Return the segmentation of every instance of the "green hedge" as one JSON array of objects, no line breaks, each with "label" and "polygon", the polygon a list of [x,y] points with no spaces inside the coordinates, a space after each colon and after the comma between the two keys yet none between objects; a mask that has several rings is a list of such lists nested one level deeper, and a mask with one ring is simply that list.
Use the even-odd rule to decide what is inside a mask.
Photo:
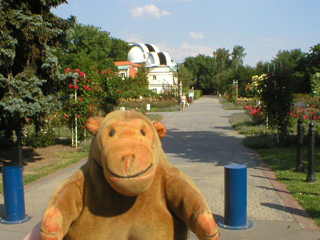
[{"label": "green hedge", "polygon": [[202,90],[194,90],[194,98],[195,100],[199,99],[202,95]]}]

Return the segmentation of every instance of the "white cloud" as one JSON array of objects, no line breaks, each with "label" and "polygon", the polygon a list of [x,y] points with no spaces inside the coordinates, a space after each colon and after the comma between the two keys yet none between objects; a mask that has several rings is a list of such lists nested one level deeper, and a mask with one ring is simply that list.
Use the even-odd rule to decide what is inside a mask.
[{"label": "white cloud", "polygon": [[212,56],[214,49],[210,47],[202,45],[190,45],[189,43],[185,42],[178,48],[173,48],[169,46],[167,46],[166,42],[156,43],[160,51],[167,52],[175,62],[179,63],[184,61],[184,59],[190,56],[194,57],[198,55],[199,54],[203,54],[208,56]]},{"label": "white cloud", "polygon": [[146,16],[150,17],[159,18],[165,16],[172,14],[171,13],[167,11],[161,11],[157,6],[153,4],[148,4],[150,5],[146,5],[143,7],[138,7],[134,9],[130,10],[130,13],[131,11],[133,17],[137,17]]},{"label": "white cloud", "polygon": [[189,34],[192,38],[197,39],[203,39],[204,37],[203,33],[201,32],[196,32],[198,33],[194,32],[190,32]]},{"label": "white cloud", "polygon": [[141,36],[138,34],[133,33],[129,34],[125,31],[124,30],[123,34],[125,41],[130,42],[135,42],[139,43],[144,41],[141,40]]}]

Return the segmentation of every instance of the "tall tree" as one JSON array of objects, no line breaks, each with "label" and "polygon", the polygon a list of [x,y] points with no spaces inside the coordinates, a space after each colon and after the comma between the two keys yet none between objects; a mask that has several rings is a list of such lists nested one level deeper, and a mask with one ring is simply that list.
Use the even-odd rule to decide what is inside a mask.
[{"label": "tall tree", "polygon": [[182,63],[179,70],[179,78],[182,82],[183,91],[187,91],[192,87],[190,86],[194,86],[196,82],[195,81],[192,76],[192,74]]},{"label": "tall tree", "polygon": [[230,55],[229,50],[228,50],[224,48],[220,48],[213,52],[213,56],[216,61],[217,73],[221,73],[225,71],[230,67],[231,63]]},{"label": "tall tree", "polygon": [[113,59],[113,61],[122,61],[127,60],[127,56],[130,49],[130,47],[128,43],[120,39],[114,38],[111,37],[112,45],[110,53],[108,57]]},{"label": "tall tree", "polygon": [[310,73],[313,74],[317,72],[320,72],[320,43],[318,43],[318,44],[312,47],[310,47],[309,54],[307,58],[308,60],[308,70],[312,72]]},{"label": "tall tree", "polygon": [[84,72],[89,76],[91,75],[92,71],[96,70],[100,71],[108,69],[116,70],[112,59],[108,57],[111,51],[112,45],[112,41],[109,32],[101,31],[101,28],[90,25],[76,24],[74,28],[71,36],[69,40],[69,44],[64,48],[59,49],[57,53],[58,58],[61,65],[64,69],[68,68],[75,69],[80,69]]},{"label": "tall tree", "polygon": [[233,50],[231,54],[232,62],[232,66],[237,69],[239,66],[243,65],[243,58],[245,57],[246,53],[244,52],[245,50],[245,48],[241,46],[235,45],[233,48]]},{"label": "tall tree", "polygon": [[0,69],[0,105],[1,121],[6,122],[0,126],[16,131],[19,154],[19,160],[18,164],[23,165],[21,141],[21,132],[23,124],[26,122],[26,118],[34,119],[38,123],[42,116],[50,112],[54,106],[55,94],[61,85],[61,80],[63,76],[59,74],[59,65],[57,59],[53,53],[54,49],[62,45],[65,41],[69,28],[75,20],[72,18],[65,20],[59,18],[50,12],[50,9],[66,2],[66,0],[22,0],[18,1],[10,0],[2,0],[0,7]]},{"label": "tall tree", "polygon": [[214,91],[213,86],[213,76],[216,71],[214,61],[215,60],[211,57],[200,54],[195,57],[190,57],[186,58],[184,62],[184,66],[191,72],[196,82],[196,89],[201,89],[206,93],[210,93]]}]

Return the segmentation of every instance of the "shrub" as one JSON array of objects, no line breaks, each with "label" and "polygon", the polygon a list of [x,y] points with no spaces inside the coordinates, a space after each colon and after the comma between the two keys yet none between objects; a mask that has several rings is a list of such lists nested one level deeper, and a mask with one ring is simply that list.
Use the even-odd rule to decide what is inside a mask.
[{"label": "shrub", "polygon": [[243,140],[243,144],[247,147],[253,149],[258,149],[271,148],[275,146],[275,142],[272,136],[270,135],[264,134],[262,135],[248,136]]},{"label": "shrub", "polygon": [[268,122],[269,126],[276,128],[281,138],[285,137],[289,133],[290,123],[290,119],[287,117],[290,115],[290,111],[293,105],[293,93],[292,89],[293,85],[292,82],[292,78],[289,72],[285,71],[276,72],[269,74],[263,75],[263,78],[259,81],[258,89],[261,93],[261,100],[264,112],[268,117]]},{"label": "shrub", "polygon": [[78,151],[83,152],[89,152],[90,150],[91,145],[93,137],[94,136],[90,137],[90,139],[85,140],[80,143],[79,146]]},{"label": "shrub", "polygon": [[3,149],[7,149],[15,146],[15,142],[11,139],[9,139],[4,137],[0,137],[0,148]]},{"label": "shrub", "polygon": [[55,134],[52,130],[47,131],[49,132],[39,132],[37,133],[35,132],[28,134],[26,138],[25,139],[25,145],[28,146],[36,148],[40,148],[47,147],[53,145],[55,145],[56,141],[55,140],[56,135]]},{"label": "shrub", "polygon": [[199,99],[202,95],[202,90],[194,90],[194,98],[195,100]]},{"label": "shrub", "polygon": [[320,98],[320,82],[319,77],[320,79],[320,73],[318,72],[314,74],[311,79],[311,87],[313,95],[316,98]]}]

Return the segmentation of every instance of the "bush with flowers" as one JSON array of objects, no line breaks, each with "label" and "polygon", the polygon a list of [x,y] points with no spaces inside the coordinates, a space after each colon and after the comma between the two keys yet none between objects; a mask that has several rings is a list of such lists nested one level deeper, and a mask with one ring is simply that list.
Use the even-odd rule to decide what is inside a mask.
[{"label": "bush with flowers", "polygon": [[285,70],[280,72],[275,72],[263,75],[260,81],[258,86],[258,90],[261,91],[261,102],[264,110],[268,118],[268,125],[276,129],[281,138],[282,138],[288,135],[291,123],[288,117],[292,108],[294,99],[292,85],[292,79],[289,73]]},{"label": "bush with flowers", "polygon": [[101,101],[103,104],[100,105],[102,111],[106,114],[114,110],[118,103],[118,101],[122,96],[127,83],[126,84],[126,80],[123,80],[117,73],[110,70],[105,70],[98,73],[97,77],[97,81],[100,85],[102,91],[98,92],[97,96]]},{"label": "bush with flowers", "polygon": [[75,128],[76,123],[77,124],[79,135],[78,135],[80,139],[84,139],[85,135],[85,125],[87,120],[90,116],[97,115],[101,115],[101,109],[102,101],[97,97],[102,93],[102,88],[99,84],[99,82],[96,82],[92,79],[88,79],[85,74],[79,69],[74,69],[67,68],[65,72],[67,76],[67,85],[63,95],[64,95],[64,101],[62,107],[64,117],[66,118],[71,128]]},{"label": "bush with flowers", "polygon": [[259,86],[259,85],[263,80],[266,76],[266,74],[264,74],[260,76],[256,75],[252,77],[252,79],[251,83],[249,82],[246,87],[245,90],[247,97],[249,97],[255,99],[260,98],[260,97],[262,90]]},{"label": "bush with flowers", "polygon": [[310,82],[311,88],[312,93],[314,98],[320,98],[320,73],[318,72],[316,72],[312,77]]},{"label": "bush with flowers", "polygon": [[243,105],[245,111],[251,118],[254,123],[258,125],[266,123],[265,122],[265,114],[264,110],[260,107],[259,106],[257,107],[250,105]]}]

